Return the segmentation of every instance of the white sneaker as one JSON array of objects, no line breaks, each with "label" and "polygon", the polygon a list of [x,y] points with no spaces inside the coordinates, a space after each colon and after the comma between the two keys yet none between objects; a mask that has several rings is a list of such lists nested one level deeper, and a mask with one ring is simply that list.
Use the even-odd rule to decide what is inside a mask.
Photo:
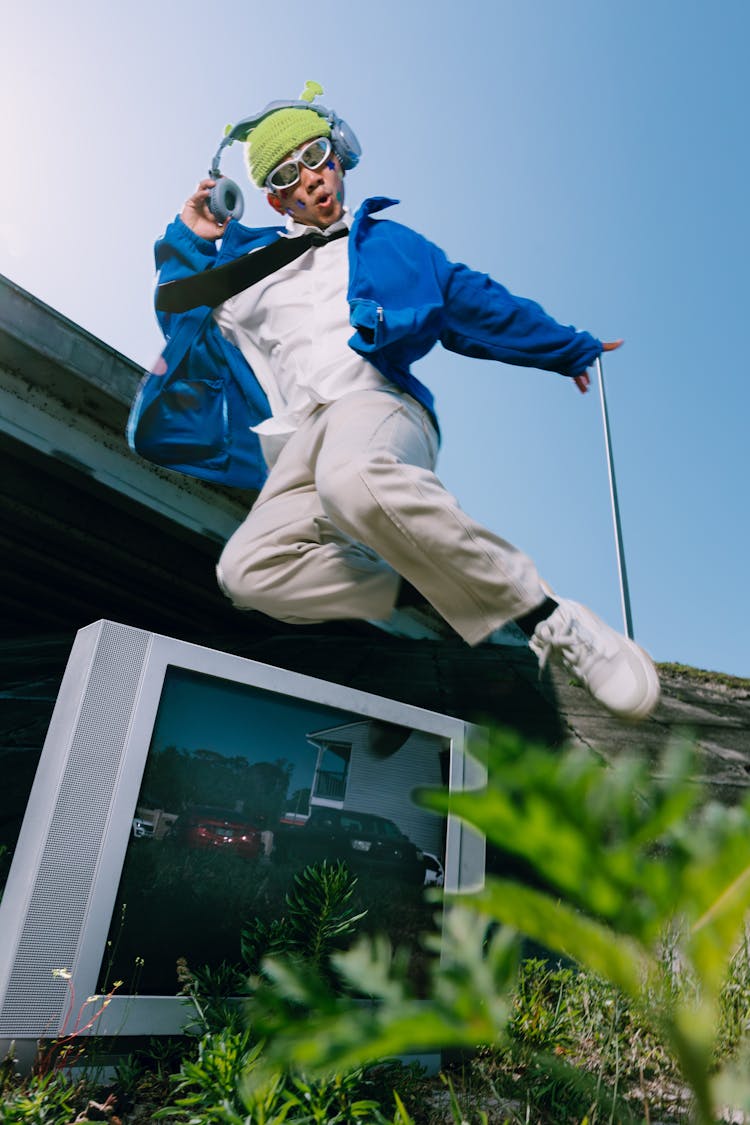
[{"label": "white sneaker", "polygon": [[583,605],[567,600],[560,600],[558,606],[548,618],[537,625],[529,644],[543,668],[549,658],[558,661],[586,687],[592,696],[613,713],[624,718],[643,719],[651,714],[659,700],[660,688],[655,666],[649,656],[631,640],[617,633]]}]

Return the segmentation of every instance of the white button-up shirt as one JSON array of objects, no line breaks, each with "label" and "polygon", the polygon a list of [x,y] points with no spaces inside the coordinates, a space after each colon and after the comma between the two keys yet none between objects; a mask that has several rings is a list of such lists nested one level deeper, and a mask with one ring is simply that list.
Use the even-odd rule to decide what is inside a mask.
[{"label": "white button-up shirt", "polygon": [[[260,435],[265,457],[271,463],[286,440],[319,404],[332,402],[352,391],[391,386],[375,368],[346,344],[353,331],[349,323],[348,286],[348,238],[339,238],[327,246],[312,247],[292,262],[218,306],[213,315],[223,335],[239,348],[254,372],[269,401],[272,417],[253,428]],[[286,237],[297,237],[313,229],[289,218]],[[352,215],[346,210],[341,219],[322,232],[326,236],[352,223]]]}]

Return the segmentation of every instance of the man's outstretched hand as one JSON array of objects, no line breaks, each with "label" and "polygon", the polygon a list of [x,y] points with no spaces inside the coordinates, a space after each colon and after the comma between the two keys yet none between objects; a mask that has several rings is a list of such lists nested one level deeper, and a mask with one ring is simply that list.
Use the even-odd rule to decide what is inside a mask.
[{"label": "man's outstretched hand", "polygon": [[[587,370],[572,379],[581,393],[586,393],[590,385],[590,378],[589,371]],[[612,351],[620,348],[625,340],[622,339],[610,342],[603,342],[602,347],[602,352]]]},{"label": "man's outstretched hand", "polygon": [[215,241],[224,235],[227,224],[218,222],[210,210],[208,204],[209,195],[216,182],[214,179],[208,178],[201,181],[193,194],[185,202],[180,217],[185,224],[193,230],[196,235],[210,241]]}]

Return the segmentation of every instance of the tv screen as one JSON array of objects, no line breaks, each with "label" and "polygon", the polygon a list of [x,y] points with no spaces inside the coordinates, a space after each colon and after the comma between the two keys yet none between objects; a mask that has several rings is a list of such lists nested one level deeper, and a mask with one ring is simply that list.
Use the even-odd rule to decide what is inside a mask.
[{"label": "tv screen", "polygon": [[[442,885],[454,891],[480,885],[484,871],[484,841],[449,817],[447,821],[417,807],[410,797],[415,786],[444,784],[454,790],[481,783],[481,770],[464,752],[472,728],[461,720],[104,620],[81,631],[74,644],[43,750],[0,907],[0,1043],[31,1041],[70,1032],[72,1024],[98,1035],[178,1034],[191,1021],[176,974],[178,958],[196,967],[238,962],[242,928],[282,918],[293,877],[309,863],[343,861],[355,877],[363,928],[388,933],[395,944],[409,947],[419,962],[419,934],[433,926],[434,907],[424,901],[424,887]],[[101,999],[121,981],[106,1008]]]}]

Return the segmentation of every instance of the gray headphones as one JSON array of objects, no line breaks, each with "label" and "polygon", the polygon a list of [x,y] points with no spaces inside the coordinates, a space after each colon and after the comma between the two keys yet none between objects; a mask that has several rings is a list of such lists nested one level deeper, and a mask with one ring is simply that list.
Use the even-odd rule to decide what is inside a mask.
[{"label": "gray headphones", "polygon": [[344,170],[348,171],[356,166],[361,154],[361,147],[355,134],[348,124],[333,111],[304,100],[270,102],[261,112],[242,120],[228,131],[212,160],[208,175],[217,181],[209,196],[208,205],[215,218],[222,223],[231,218],[240,219],[244,211],[244,202],[241,190],[237,184],[220,173],[219,164],[223,149],[237,141],[245,142],[253,129],[268,116],[280,109],[293,108],[311,110],[321,117],[329,124],[331,145]]}]

